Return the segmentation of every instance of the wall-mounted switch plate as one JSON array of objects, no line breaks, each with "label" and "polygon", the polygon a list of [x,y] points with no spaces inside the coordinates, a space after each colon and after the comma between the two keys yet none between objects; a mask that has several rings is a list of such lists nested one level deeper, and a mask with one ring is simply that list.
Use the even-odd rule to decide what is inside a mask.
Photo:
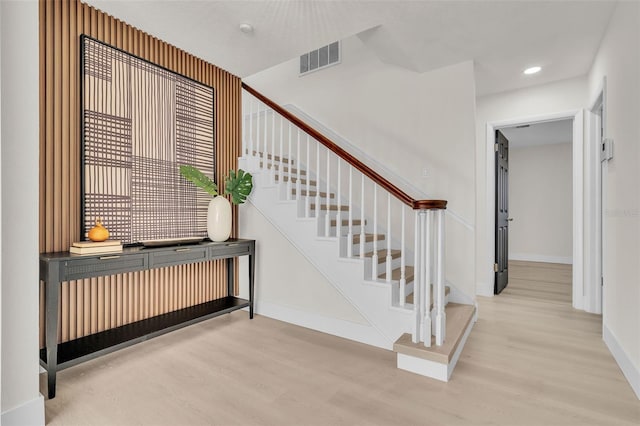
[{"label": "wall-mounted switch plate", "polygon": [[614,143],[613,139],[609,138],[606,138],[602,140],[601,145],[600,157],[601,161],[607,161],[612,159],[613,157]]}]

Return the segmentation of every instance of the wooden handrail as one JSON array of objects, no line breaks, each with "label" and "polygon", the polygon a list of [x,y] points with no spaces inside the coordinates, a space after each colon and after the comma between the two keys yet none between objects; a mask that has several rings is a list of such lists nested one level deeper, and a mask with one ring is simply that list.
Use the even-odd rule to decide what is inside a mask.
[{"label": "wooden handrail", "polygon": [[446,209],[447,200],[417,200],[407,194],[352,155],[322,134],[268,98],[242,81],[242,88],[298,127],[362,173],[402,202],[415,210],[438,209]]}]

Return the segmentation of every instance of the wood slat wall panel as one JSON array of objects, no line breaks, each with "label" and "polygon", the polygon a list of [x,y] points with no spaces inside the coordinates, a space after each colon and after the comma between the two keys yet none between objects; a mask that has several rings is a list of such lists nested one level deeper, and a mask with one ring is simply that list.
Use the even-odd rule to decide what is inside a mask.
[{"label": "wood slat wall panel", "polygon": [[[232,168],[236,168],[241,146],[240,79],[217,67],[76,0],[41,0],[39,14],[40,68],[40,225],[40,252],[67,251],[71,243],[82,239],[80,233],[80,152],[81,148],[79,110],[80,59],[79,38],[83,33],[215,88],[216,179],[224,190],[223,176]],[[65,341],[149,317],[221,297],[226,296],[226,272],[224,260],[64,283],[61,289],[59,340]],[[41,345],[44,346],[44,287],[41,282]],[[234,205],[232,236],[237,236],[237,209]]]}]

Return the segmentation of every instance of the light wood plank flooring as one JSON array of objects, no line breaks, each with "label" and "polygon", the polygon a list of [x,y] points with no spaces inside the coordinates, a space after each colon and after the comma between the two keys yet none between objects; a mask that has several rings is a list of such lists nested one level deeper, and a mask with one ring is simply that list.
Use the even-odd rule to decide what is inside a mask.
[{"label": "light wood plank flooring", "polygon": [[[499,297],[479,298],[479,320],[472,332],[450,382],[443,383],[394,368],[396,354],[259,316],[249,322],[246,312],[238,312],[184,329],[60,372],[56,399],[46,401],[46,421],[52,425],[356,425],[453,425],[476,424],[515,425],[640,425],[640,404],[601,339],[601,317],[572,310],[570,302],[569,268],[546,264],[512,264],[510,284]],[[46,383],[42,374],[40,390],[44,393]]]}]

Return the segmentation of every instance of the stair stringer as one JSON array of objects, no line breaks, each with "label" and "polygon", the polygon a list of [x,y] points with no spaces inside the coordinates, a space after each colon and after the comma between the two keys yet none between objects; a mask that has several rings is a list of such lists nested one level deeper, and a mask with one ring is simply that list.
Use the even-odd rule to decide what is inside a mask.
[{"label": "stair stringer", "polygon": [[396,339],[404,333],[411,333],[414,314],[412,310],[392,306],[393,288],[394,283],[373,282],[365,278],[365,272],[371,269],[370,259],[350,258],[340,258],[340,239],[335,237],[317,237],[318,227],[316,218],[298,218],[299,201],[280,200],[281,183],[272,183],[268,172],[253,171],[254,189],[249,200],[260,213],[279,230],[282,234],[372,326],[379,333],[383,344],[378,346],[391,350]]}]

